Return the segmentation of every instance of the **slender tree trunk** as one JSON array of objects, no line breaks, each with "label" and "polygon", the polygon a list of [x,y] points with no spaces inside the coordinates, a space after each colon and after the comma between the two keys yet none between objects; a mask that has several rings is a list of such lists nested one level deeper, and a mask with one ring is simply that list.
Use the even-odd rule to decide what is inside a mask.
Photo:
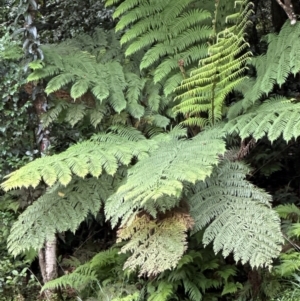
[{"label": "slender tree trunk", "polygon": [[49,239],[45,244],[44,248],[39,251],[39,263],[43,280],[44,284],[45,283],[56,278],[57,276],[56,252],[56,250],[57,240],[55,236],[53,239]]},{"label": "slender tree trunk", "polygon": [[[44,127],[42,121],[42,115],[46,112],[47,108],[47,98],[43,91],[43,87],[41,85],[37,85],[34,89],[35,90],[33,94],[34,96],[35,94],[34,105],[39,121],[38,127],[36,132],[36,136],[37,142],[39,146],[41,156],[46,156],[48,153],[48,149],[50,145],[49,137],[50,133],[49,129]],[[47,239],[44,245],[44,248],[39,251],[39,264],[44,284],[53,279],[57,278],[57,262],[56,258],[57,240],[56,236]],[[49,300],[53,299],[53,291],[48,290],[45,291],[45,295]]]}]

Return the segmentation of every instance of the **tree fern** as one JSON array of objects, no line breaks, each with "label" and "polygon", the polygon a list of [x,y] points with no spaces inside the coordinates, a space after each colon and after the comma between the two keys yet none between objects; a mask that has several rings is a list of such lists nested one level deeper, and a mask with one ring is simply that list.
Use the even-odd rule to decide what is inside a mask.
[{"label": "tree fern", "polygon": [[215,254],[223,249],[222,254],[226,257],[232,252],[236,261],[241,260],[242,263],[249,261],[252,267],[267,266],[271,266],[273,258],[277,257],[281,249],[282,237],[279,218],[276,213],[270,206],[271,197],[266,193],[244,179],[249,170],[243,163],[226,161],[216,168],[211,177],[197,184],[194,189],[194,194],[189,198],[189,202],[191,209],[191,214],[195,221],[194,233],[195,232],[207,226],[204,233],[203,242],[206,245],[213,242]]},{"label": "tree fern", "polygon": [[[141,50],[146,51],[142,58],[140,65],[141,70],[156,66],[154,72],[154,83],[162,82],[167,78],[164,88],[165,95],[170,94],[182,79],[182,75],[178,66],[178,61],[183,61],[187,71],[198,60],[206,55],[207,49],[204,45],[205,40],[210,36],[211,32],[210,26],[204,25],[205,21],[210,18],[210,12],[191,7],[197,2],[194,0],[167,0],[162,2],[152,1],[139,1],[125,0],[120,3],[115,10],[114,18],[120,18],[115,30],[120,31],[127,29],[123,34],[121,40],[121,44],[127,44],[125,55],[130,56]],[[106,5],[118,4],[121,1],[113,1],[107,0]]]},{"label": "tree fern", "polygon": [[279,34],[270,34],[265,38],[268,43],[268,48],[266,54],[253,58],[250,64],[256,69],[256,78],[248,78],[238,89],[244,94],[244,98],[231,107],[228,113],[229,118],[233,118],[250,107],[255,103],[260,100],[260,98],[269,94],[273,89],[275,84],[283,85],[290,74],[296,75],[300,69],[299,57],[300,45],[299,39],[300,35],[300,24],[297,23],[291,27],[290,22],[287,21],[282,28]]},{"label": "tree fern", "polygon": [[58,184],[53,187],[30,206],[22,213],[12,227],[10,235],[8,239],[8,248],[13,255],[17,255],[32,248],[37,250],[41,248],[46,240],[53,236],[58,232],[63,232],[68,230],[75,231],[82,221],[86,218],[89,213],[96,215],[99,211],[103,202],[113,193],[113,177],[102,176],[99,180],[93,178],[81,180],[75,178],[67,187],[62,187]]},{"label": "tree fern", "polygon": [[[158,148],[153,151],[148,158],[140,161],[129,169],[126,181],[108,201],[105,207],[107,218],[110,218],[113,225],[117,224],[120,218],[122,218],[122,224],[126,223],[128,218],[139,209],[143,209],[149,212],[152,216],[156,216],[157,212],[164,212],[178,205],[183,195],[183,191],[185,183],[195,183],[196,181],[203,180],[211,174],[214,165],[218,164],[220,155],[224,154],[225,150],[225,144],[220,135],[220,131],[213,129],[202,132],[191,140],[166,139],[166,137],[158,144]],[[156,139],[160,139],[159,135]]]},{"label": "tree fern", "polygon": [[297,138],[300,134],[299,127],[300,122],[299,115],[300,104],[288,99],[284,97],[275,97],[266,101],[262,104],[258,106],[255,106],[250,110],[244,114],[228,121],[223,129],[230,134],[237,132],[242,139],[244,139],[251,136],[257,140],[266,135],[272,142],[277,139],[282,135],[284,140],[288,142],[293,138]]},{"label": "tree fern", "polygon": [[224,104],[226,96],[243,80],[243,74],[245,70],[245,66],[251,54],[247,49],[249,46],[244,39],[246,27],[249,23],[248,19],[252,12],[251,8],[251,4],[247,4],[248,1],[241,1],[242,4],[240,13],[227,17],[230,21],[234,20],[235,24],[216,34],[216,42],[209,47],[209,57],[200,60],[198,69],[191,72],[191,76],[183,81],[177,90],[180,94],[177,98],[181,102],[173,109],[177,113],[182,113],[186,118],[184,124],[204,127],[207,123],[212,124],[221,119],[224,113]]}]

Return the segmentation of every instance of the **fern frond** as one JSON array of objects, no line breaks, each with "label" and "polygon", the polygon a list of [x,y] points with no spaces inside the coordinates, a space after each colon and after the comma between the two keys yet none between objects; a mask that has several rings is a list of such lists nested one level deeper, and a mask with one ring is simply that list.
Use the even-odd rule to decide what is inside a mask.
[{"label": "fern frond", "polygon": [[154,292],[152,292],[148,299],[150,301],[167,301],[173,295],[174,291],[173,285],[167,281],[161,280],[157,288]]},{"label": "fern frond", "polygon": [[293,138],[297,138],[300,134],[299,128],[300,122],[300,117],[299,115],[300,103],[294,103],[284,97],[276,97],[268,100],[259,106],[253,107],[249,112],[228,121],[225,125],[224,130],[230,134],[236,132],[243,139],[250,136],[254,137],[257,140],[266,135],[271,142],[277,139],[282,135],[284,140],[287,142]]},{"label": "fern frond", "polygon": [[276,210],[280,217],[286,219],[291,219],[295,220],[300,221],[300,209],[294,204],[283,204],[285,205],[280,205],[276,207]]},{"label": "fern frond", "polygon": [[148,141],[141,135],[136,133],[136,141],[130,141],[131,136],[126,137],[125,129],[120,135],[112,133],[100,134],[95,138],[72,146],[64,152],[57,155],[49,156],[37,159],[9,175],[7,180],[1,184],[2,188],[6,191],[17,187],[27,187],[31,186],[35,187],[43,180],[48,186],[52,186],[56,181],[66,186],[72,179],[72,175],[76,175],[80,177],[84,177],[88,174],[98,178],[104,171],[111,175],[115,174],[118,168],[121,164],[128,165],[131,161],[133,157],[142,158],[146,156],[151,147],[155,147],[155,144]]},{"label": "fern frond", "polygon": [[280,260],[280,264],[275,267],[275,272],[280,275],[284,277],[288,277],[293,275],[293,274],[298,272],[300,268],[300,253],[297,251],[291,251],[286,253],[282,253],[279,258]]},{"label": "fern frond", "polygon": [[99,211],[102,204],[113,192],[113,177],[102,176],[99,180],[93,178],[89,179],[74,179],[67,187],[63,187],[56,185],[31,205],[22,213],[12,227],[11,232],[8,238],[8,247],[11,253],[15,256],[23,252],[32,248],[37,250],[41,248],[46,240],[53,236],[58,232],[63,232],[68,230],[75,231],[82,221],[86,218],[89,213],[96,215]]},{"label": "fern frond", "polygon": [[111,219],[112,224],[116,225],[120,218],[122,218],[122,223],[126,222],[128,217],[138,208],[143,208],[155,217],[157,211],[164,212],[176,206],[181,198],[185,182],[193,183],[204,179],[211,174],[214,165],[219,162],[219,155],[224,154],[225,150],[225,144],[222,138],[220,130],[210,129],[199,134],[191,140],[166,139],[166,135],[153,137],[153,139],[161,139],[163,137],[162,141],[158,143],[158,148],[153,151],[148,158],[140,161],[128,170],[127,180],[108,201],[105,208],[107,218]]},{"label": "fern frond", "polygon": [[195,194],[190,197],[189,202],[191,209],[191,214],[195,221],[194,233],[208,225],[204,233],[203,242],[206,245],[213,242],[215,254],[223,249],[222,254],[226,257],[232,252],[235,260],[244,263],[248,261],[252,267],[267,266],[271,266],[273,258],[276,258],[279,254],[283,240],[280,228],[280,220],[275,211],[272,210],[270,206],[271,197],[266,193],[245,180],[248,169],[243,163],[225,161],[221,166],[216,168],[211,177],[202,182],[198,183],[195,188]]},{"label": "fern frond", "polygon": [[62,288],[71,287],[80,291],[84,288],[91,285],[94,281],[97,282],[102,279],[108,278],[110,271],[106,269],[114,265],[118,265],[122,266],[125,260],[124,257],[118,254],[119,250],[118,248],[113,248],[108,250],[100,252],[96,255],[88,262],[76,268],[74,272],[71,273],[50,281],[43,286],[42,290]]},{"label": "fern frond", "polygon": [[241,106],[243,111],[245,111],[250,108],[264,95],[268,95],[272,90],[275,84],[283,85],[290,74],[296,75],[300,70],[299,56],[300,46],[299,38],[300,36],[300,24],[296,22],[295,26],[291,26],[288,20],[283,26],[279,34],[270,33],[267,37],[268,46],[267,53],[253,59],[250,63],[256,70],[256,77],[255,81],[248,82],[247,86],[242,90],[244,97],[241,101],[234,105],[229,110],[228,115],[231,119],[235,117],[240,113],[241,109],[237,109],[236,106]]},{"label": "fern frond", "polygon": [[[182,75],[178,66],[178,61],[183,59],[186,72],[195,64],[207,49],[204,43],[211,33],[211,28],[205,24],[212,16],[208,11],[197,8],[191,8],[196,5],[196,0],[168,0],[159,2],[147,1],[149,2],[141,1],[124,0],[117,6],[114,14],[114,18],[120,18],[116,27],[116,31],[122,31],[127,28],[121,39],[121,44],[127,44],[125,55],[130,56],[135,54],[141,50],[145,50],[140,65],[141,70],[150,68],[156,65],[156,70],[154,76],[154,83],[162,82],[165,78],[170,77],[170,73],[173,71],[177,74]],[[198,43],[205,49],[202,53],[198,53],[195,47]],[[171,67],[166,68],[164,63],[168,59],[171,63]],[[178,87],[179,80],[169,85],[169,87]],[[169,94],[174,91],[169,88],[164,91]],[[111,5],[115,1],[106,1],[106,5]]]},{"label": "fern frond", "polygon": [[150,216],[145,214],[136,218],[131,224],[123,228],[118,231],[118,241],[129,240],[121,249],[121,253],[131,252],[131,254],[125,263],[124,268],[128,268],[134,270],[139,266],[139,275],[150,275],[154,276],[166,270],[175,268],[179,260],[186,249],[186,232],[193,224],[191,218],[185,213],[175,211],[156,221],[151,219]]},{"label": "fern frond", "polygon": [[41,119],[43,123],[43,126],[46,128],[56,120],[58,119],[58,117],[61,113],[69,108],[70,104],[64,101],[59,101],[59,100],[53,102],[53,107],[51,107],[48,111],[41,115]]},{"label": "fern frond", "polygon": [[[243,74],[246,68],[246,64],[251,56],[251,52],[247,51],[248,45],[244,39],[244,33],[248,24],[248,19],[243,17],[249,13],[249,6],[246,5],[247,1],[241,1],[242,5],[240,13],[237,14],[238,17],[235,24],[218,33],[216,43],[210,46],[208,50],[209,56],[201,60],[197,69],[191,72],[191,76],[183,80],[180,86],[176,90],[179,94],[176,99],[181,101],[178,105],[174,107],[175,113],[182,113],[186,118],[183,124],[190,125],[201,125],[205,123],[213,124],[222,118],[223,114],[224,104],[226,96],[243,80]],[[202,121],[201,113],[208,114],[207,122]]]}]

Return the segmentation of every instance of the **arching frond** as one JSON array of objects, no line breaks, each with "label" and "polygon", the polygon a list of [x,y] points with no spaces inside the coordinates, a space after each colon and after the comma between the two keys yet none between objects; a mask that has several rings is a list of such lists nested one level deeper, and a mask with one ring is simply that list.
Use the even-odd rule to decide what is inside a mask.
[{"label": "arching frond", "polygon": [[8,247],[11,253],[15,256],[23,252],[32,248],[38,250],[42,247],[45,241],[52,237],[58,232],[63,232],[68,230],[75,231],[82,221],[86,218],[89,213],[96,215],[99,211],[103,202],[113,193],[113,177],[103,176],[98,180],[94,178],[86,179],[73,179],[67,187],[63,187],[57,184],[26,209],[19,217],[12,227],[8,240]]},{"label": "arching frond", "polygon": [[287,142],[294,138],[299,137],[300,133],[299,127],[300,123],[300,117],[299,113],[300,107],[300,103],[294,103],[284,97],[278,97],[269,99],[259,106],[253,107],[249,112],[228,121],[223,129],[230,134],[236,132],[243,139],[252,136],[257,140],[266,135],[271,142],[277,139],[282,135],[284,140]]},{"label": "arching frond", "polygon": [[225,161],[218,167],[216,167],[211,177],[202,182],[199,182],[195,187],[194,195],[189,198],[189,202],[191,209],[191,215],[195,221],[195,225],[194,232],[207,227],[204,233],[203,242],[206,246],[212,241],[215,253],[221,251],[226,258],[233,251],[234,259],[238,262],[240,259],[243,264],[248,261],[252,267],[267,266],[272,266],[272,259],[279,255],[283,241],[280,226],[280,221],[279,217],[270,205],[271,197],[265,192],[257,188],[245,179],[246,175],[249,171],[245,165],[239,162],[233,162]]},{"label": "arching frond", "polygon": [[[85,141],[72,146],[64,152],[56,155],[40,158],[33,161],[9,175],[7,180],[1,185],[4,190],[9,190],[18,187],[27,187],[31,186],[35,187],[43,180],[47,185],[51,186],[56,182],[66,185],[71,181],[73,174],[83,178],[89,174],[95,177],[99,177],[104,172],[111,175],[115,174],[119,166],[123,164],[129,165],[133,157],[142,158],[146,156],[149,150],[156,145],[145,139],[135,128],[133,131],[119,130],[117,135],[113,132],[100,134],[88,141]],[[136,141],[132,141],[132,136],[136,137]],[[130,133],[129,137],[126,133]]]},{"label": "arching frond", "polygon": [[[219,163],[219,155],[224,154],[225,150],[225,143],[220,135],[220,131],[212,129],[203,132],[199,134],[191,140],[184,140],[170,139],[166,140],[165,136],[161,136],[164,140],[158,144],[158,148],[151,152],[150,156],[139,162],[129,169],[127,179],[114,195],[107,202],[105,208],[107,218],[111,219],[112,224],[116,225],[121,217],[122,223],[126,223],[128,218],[138,209],[142,209],[148,211],[154,218],[158,212],[164,212],[171,209],[177,205],[181,198],[185,182],[192,183],[203,180],[211,174],[214,165]],[[153,138],[159,139],[160,135]]]},{"label": "arching frond", "polygon": [[256,70],[256,76],[255,80],[246,80],[245,85],[241,86],[239,90],[244,94],[244,98],[239,102],[230,108],[228,114],[229,118],[234,118],[243,111],[245,111],[253,106],[256,102],[260,100],[261,96],[267,96],[273,89],[275,84],[283,85],[290,74],[296,75],[300,70],[299,56],[300,50],[300,25],[298,21],[294,26],[291,26],[289,21],[286,21],[279,34],[270,34],[266,37],[268,44],[267,53],[252,59],[250,63]]}]

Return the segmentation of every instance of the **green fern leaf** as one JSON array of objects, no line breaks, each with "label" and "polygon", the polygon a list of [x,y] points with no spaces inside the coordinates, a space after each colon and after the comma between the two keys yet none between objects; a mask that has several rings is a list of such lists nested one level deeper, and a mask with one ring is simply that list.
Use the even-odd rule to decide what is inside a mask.
[{"label": "green fern leaf", "polygon": [[38,250],[43,246],[45,240],[55,235],[55,233],[70,230],[74,232],[80,224],[87,216],[90,212],[95,216],[103,203],[113,191],[113,181],[112,177],[104,176],[99,180],[93,179],[74,179],[67,187],[63,187],[56,185],[31,205],[22,213],[12,227],[10,235],[8,239],[8,248],[13,255],[17,255],[31,248]]},{"label": "green fern leaf", "polygon": [[[130,131],[119,127],[119,130],[114,130],[117,134],[112,133],[100,134],[89,141],[82,142],[70,147],[68,150],[57,155],[49,156],[37,159],[9,175],[7,180],[1,184],[2,188],[7,191],[14,188],[21,187],[37,186],[43,178],[47,185],[52,185],[56,180],[63,185],[67,185],[71,180],[73,175],[84,176],[88,173],[92,174],[96,177],[100,176],[100,173],[104,171],[111,175],[115,174],[119,166],[123,164],[128,165],[134,157],[138,158],[142,158],[146,156],[151,148],[157,147],[156,141],[147,141],[138,131],[134,130]],[[52,173],[44,176],[45,166],[52,169]],[[135,141],[131,140],[135,137]],[[98,161],[95,165],[95,161]]]},{"label": "green fern leaf", "polygon": [[267,266],[271,266],[273,257],[274,259],[279,255],[283,241],[280,226],[280,221],[277,215],[270,207],[270,203],[271,197],[266,193],[256,188],[244,179],[249,169],[241,163],[225,161],[220,167],[216,168],[212,176],[203,182],[199,182],[195,188],[195,194],[190,197],[189,202],[191,209],[191,214],[195,221],[195,225],[194,232],[198,231],[208,225],[205,231],[203,239],[204,244],[207,245],[213,241],[214,250],[217,254],[221,249],[226,258],[232,251],[236,261],[241,260],[242,263],[249,261],[252,267]]},{"label": "green fern leaf", "polygon": [[186,231],[191,227],[192,222],[186,214],[178,212],[175,212],[158,221],[151,220],[149,216],[145,215],[135,218],[135,220],[125,228],[120,229],[118,233],[118,241],[130,239],[121,249],[121,253],[131,252],[132,254],[125,263],[124,268],[129,268],[132,270],[139,266],[139,275],[156,275],[166,270],[174,268],[186,249]]},{"label": "green fern leaf", "polygon": [[162,280],[159,284],[156,290],[152,293],[151,294],[148,299],[150,301],[167,301],[173,295],[174,289],[172,284]]},{"label": "green fern leaf", "polygon": [[182,195],[184,183],[195,183],[196,181],[203,180],[211,174],[214,165],[219,162],[219,155],[224,154],[225,150],[225,144],[220,135],[220,131],[212,129],[202,132],[191,140],[176,140],[165,135],[157,136],[156,139],[164,139],[158,143],[158,148],[153,151],[148,158],[142,160],[129,169],[126,183],[120,187],[116,193],[108,201],[105,208],[107,218],[110,218],[113,225],[115,225],[119,222],[119,218],[123,218],[123,223],[126,222],[126,218],[137,208],[142,208],[149,212],[155,216],[157,211],[163,212],[176,206]]},{"label": "green fern leaf", "polygon": [[[205,40],[211,35],[211,28],[203,24],[211,18],[211,14],[207,11],[200,9],[192,9],[191,6],[196,4],[196,0],[168,0],[161,2],[155,1],[155,5],[151,2],[124,0],[115,9],[114,17],[119,19],[116,28],[117,31],[122,31],[127,28],[124,32],[120,42],[127,45],[125,56],[131,56],[144,49],[145,51],[140,64],[140,70],[149,69],[156,65],[156,70],[154,76],[154,83],[162,82],[165,78],[170,77],[170,72],[174,72],[180,75],[182,81],[182,75],[178,66],[178,61],[183,60],[185,64],[185,69],[188,70],[197,62],[201,56],[195,47],[198,42],[204,47]],[[177,87],[179,81],[170,83],[168,93],[172,93],[170,87]],[[106,1],[106,5],[116,4],[119,2],[111,1]],[[169,60],[170,67],[166,68],[164,64],[165,60]]]},{"label": "green fern leaf", "polygon": [[79,80],[75,82],[71,89],[70,94],[72,98],[76,99],[80,97],[87,92],[87,91],[89,87],[89,83],[85,80]]},{"label": "green fern leaf", "polygon": [[69,123],[72,127],[77,123],[84,117],[87,112],[86,111],[86,106],[82,104],[78,104],[74,105],[70,105],[67,111],[66,118],[65,116],[65,121]]},{"label": "green fern leaf", "polygon": [[261,105],[253,108],[247,113],[237,117],[231,120],[224,126],[224,130],[230,134],[236,132],[243,139],[250,136],[254,137],[257,140],[266,135],[272,142],[277,139],[282,135],[284,140],[287,142],[294,138],[299,137],[300,133],[299,129],[300,119],[298,114],[300,107],[300,103],[295,103],[283,97],[275,97],[277,98],[272,98],[266,101]]},{"label": "green fern leaf", "polygon": [[252,107],[261,97],[269,94],[273,89],[275,84],[279,84],[281,86],[286,80],[289,74],[296,74],[300,71],[299,54],[300,44],[299,40],[300,34],[300,24],[296,22],[295,26],[291,26],[289,21],[286,21],[279,34],[269,34],[266,38],[268,45],[267,53],[252,59],[250,64],[254,66],[256,70],[256,79],[251,81],[247,80],[245,85],[239,90],[244,94],[244,98],[239,102],[231,107],[229,110],[228,115],[231,119],[237,116],[241,111],[245,111]]},{"label": "green fern leaf", "polygon": [[[251,11],[246,1],[240,1],[241,6],[241,10],[237,15],[236,23],[217,34],[215,43],[208,48],[209,56],[201,60],[198,69],[192,71],[190,77],[183,80],[180,86],[176,90],[179,94],[176,99],[181,102],[174,108],[175,113],[182,113],[186,118],[184,124],[192,126],[196,125],[201,126],[204,124],[214,124],[223,117],[225,97],[243,80],[243,73],[246,69],[245,65],[251,56],[251,52],[247,51],[248,45],[244,40],[245,31],[249,23],[247,18]],[[208,116],[207,121],[203,120],[202,113]]]}]

